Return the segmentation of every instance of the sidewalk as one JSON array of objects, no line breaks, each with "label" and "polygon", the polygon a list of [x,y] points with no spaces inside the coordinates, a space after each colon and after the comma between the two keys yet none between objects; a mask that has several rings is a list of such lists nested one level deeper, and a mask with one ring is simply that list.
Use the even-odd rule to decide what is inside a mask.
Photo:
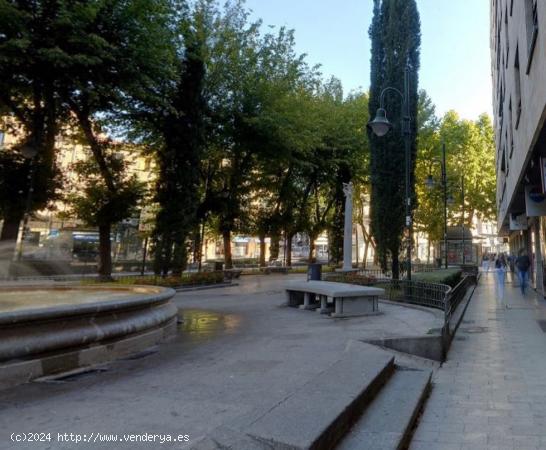
[{"label": "sidewalk", "polygon": [[517,288],[507,281],[504,302],[497,300],[495,294],[494,273],[482,276],[451,348],[447,361],[435,375],[434,386],[417,430],[409,450],[478,450],[482,449],[513,450],[546,449],[546,301],[538,298],[531,288],[524,298]]}]

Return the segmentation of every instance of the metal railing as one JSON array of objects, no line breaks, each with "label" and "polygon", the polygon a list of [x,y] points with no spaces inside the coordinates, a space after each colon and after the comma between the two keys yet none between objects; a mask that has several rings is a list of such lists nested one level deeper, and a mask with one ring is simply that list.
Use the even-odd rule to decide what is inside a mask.
[{"label": "metal railing", "polygon": [[395,280],[383,277],[379,278],[374,277],[373,271],[361,271],[357,273],[341,273],[325,274],[324,279],[330,281],[340,282],[377,287],[384,289],[385,294],[379,297],[382,299],[402,303],[413,304],[438,309],[444,312],[444,326],[449,323],[453,314],[457,307],[464,298],[469,287],[477,282],[477,277],[473,274],[467,273],[463,274],[461,281],[453,288],[445,284],[425,282],[421,281]]},{"label": "metal railing", "polygon": [[445,315],[445,324],[449,324],[451,320],[453,314],[461,302],[464,298],[470,286],[477,284],[477,279],[476,275],[470,274],[466,274],[458,284],[453,288],[448,291],[445,300],[445,305],[444,309]]},{"label": "metal railing", "polygon": [[[370,277],[374,277],[378,279],[387,278],[392,279],[392,270],[372,269],[361,269],[357,272],[361,275]],[[437,271],[442,269],[442,268],[432,264],[414,263],[412,266],[412,273],[429,272]],[[402,263],[400,269],[400,274],[399,278],[402,280],[407,278],[407,271]]]},{"label": "metal railing", "polygon": [[432,283],[416,281],[400,280],[379,280],[372,286],[384,289],[386,294],[382,297],[386,300],[404,303],[414,304],[444,310],[445,308],[446,300],[450,287],[443,284]]}]

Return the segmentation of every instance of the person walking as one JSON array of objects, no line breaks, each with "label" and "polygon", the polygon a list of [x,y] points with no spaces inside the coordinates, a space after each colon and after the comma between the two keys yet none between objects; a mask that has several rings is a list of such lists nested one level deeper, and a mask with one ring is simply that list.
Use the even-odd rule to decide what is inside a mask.
[{"label": "person walking", "polygon": [[487,274],[488,264],[488,258],[487,254],[484,254],[482,258],[482,271],[486,274]]},{"label": "person walking", "polygon": [[505,281],[507,269],[507,262],[504,254],[500,253],[495,262],[495,273],[497,284],[497,295],[499,300],[503,301],[505,293]]},{"label": "person walking", "polygon": [[522,295],[525,295],[526,285],[527,285],[528,273],[531,263],[530,259],[525,250],[526,249],[521,249],[517,258],[515,264],[517,271],[518,278]]}]

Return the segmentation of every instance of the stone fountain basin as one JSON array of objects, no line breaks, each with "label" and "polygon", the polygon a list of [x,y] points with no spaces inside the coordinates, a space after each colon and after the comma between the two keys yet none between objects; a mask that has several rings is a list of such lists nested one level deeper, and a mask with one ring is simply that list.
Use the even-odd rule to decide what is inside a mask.
[{"label": "stone fountain basin", "polygon": [[38,377],[100,363],[139,352],[168,338],[176,332],[177,309],[171,300],[175,293],[172,289],[150,286],[64,286],[46,287],[0,288],[0,388]]}]

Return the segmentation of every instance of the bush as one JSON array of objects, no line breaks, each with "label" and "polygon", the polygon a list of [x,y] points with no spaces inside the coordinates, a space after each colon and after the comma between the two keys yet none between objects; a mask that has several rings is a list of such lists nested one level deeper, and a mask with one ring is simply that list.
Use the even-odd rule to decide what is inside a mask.
[{"label": "bush", "polygon": [[[112,282],[117,284],[132,285],[151,285],[176,288],[182,286],[194,286],[215,284],[224,282],[224,274],[221,272],[208,272],[186,273],[181,276],[176,277],[172,276],[163,277],[157,276],[148,276],[126,277],[112,280]],[[95,281],[89,280],[82,281],[86,284],[90,282],[92,283]]]},{"label": "bush", "polygon": [[336,273],[328,276],[327,281],[346,283],[361,285],[366,286],[370,286],[377,282],[376,277],[369,275],[361,275],[357,273],[351,272],[349,273]]},{"label": "bush", "polygon": [[453,288],[460,282],[462,275],[462,268],[452,268],[450,269],[443,269],[430,272],[422,272],[416,273],[412,275],[412,280],[421,282],[436,283],[448,285]]}]

